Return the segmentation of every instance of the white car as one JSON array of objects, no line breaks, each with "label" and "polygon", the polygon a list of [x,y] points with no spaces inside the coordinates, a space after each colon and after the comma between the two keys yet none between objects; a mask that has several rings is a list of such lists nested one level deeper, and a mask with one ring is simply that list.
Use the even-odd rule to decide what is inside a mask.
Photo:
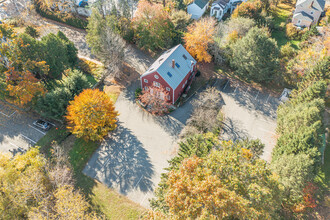
[{"label": "white car", "polygon": [[290,97],[290,94],[292,90],[285,88],[284,89],[279,99],[280,101],[280,102],[284,103],[288,101]]}]

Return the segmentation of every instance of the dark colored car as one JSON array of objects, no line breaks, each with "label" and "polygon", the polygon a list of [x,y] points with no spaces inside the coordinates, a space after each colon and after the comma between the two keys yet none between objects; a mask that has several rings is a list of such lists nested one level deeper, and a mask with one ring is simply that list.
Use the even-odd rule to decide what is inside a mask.
[{"label": "dark colored car", "polygon": [[51,125],[50,123],[40,119],[39,119],[33,122],[34,127],[35,126],[46,131],[50,129]]}]

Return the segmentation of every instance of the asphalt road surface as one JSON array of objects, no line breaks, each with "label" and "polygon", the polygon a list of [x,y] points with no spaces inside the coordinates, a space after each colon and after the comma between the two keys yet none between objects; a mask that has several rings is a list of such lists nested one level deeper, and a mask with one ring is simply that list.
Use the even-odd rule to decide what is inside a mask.
[{"label": "asphalt road surface", "polygon": [[250,87],[246,87],[232,81],[228,81],[220,90],[224,101],[224,104],[222,108],[225,118],[222,136],[225,140],[231,139],[233,140],[246,138],[259,139],[266,145],[262,157],[262,158],[269,162],[271,158],[271,153],[276,143],[276,136],[275,132],[276,126],[276,113],[279,103],[278,98],[266,93],[263,93]]},{"label": "asphalt road surface", "polygon": [[33,146],[38,140],[46,134],[46,132],[37,128],[33,125],[33,121],[37,120],[38,117],[16,109],[0,101],[0,152],[10,152],[14,154],[18,152],[22,152],[26,151],[29,147]]}]

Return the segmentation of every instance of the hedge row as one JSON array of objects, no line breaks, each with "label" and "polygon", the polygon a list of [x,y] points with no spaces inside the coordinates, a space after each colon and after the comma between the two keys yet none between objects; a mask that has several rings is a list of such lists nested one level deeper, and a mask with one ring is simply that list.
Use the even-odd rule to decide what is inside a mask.
[{"label": "hedge row", "polygon": [[34,5],[37,13],[41,15],[43,17],[56,21],[78,28],[82,29],[86,29],[88,22],[88,21],[79,17],[69,16],[63,16],[59,14],[55,14],[54,12],[47,10],[42,9],[39,4],[35,1],[34,0]]}]

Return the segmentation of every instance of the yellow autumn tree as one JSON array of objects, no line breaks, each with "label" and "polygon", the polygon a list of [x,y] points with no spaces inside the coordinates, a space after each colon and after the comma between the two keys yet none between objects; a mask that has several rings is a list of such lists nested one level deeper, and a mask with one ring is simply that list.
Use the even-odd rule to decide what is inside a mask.
[{"label": "yellow autumn tree", "polygon": [[102,139],[109,131],[113,131],[116,127],[118,113],[115,109],[113,104],[108,95],[101,91],[96,89],[86,89],[77,96],[70,103],[67,109],[67,114],[66,118],[68,121],[68,129],[74,134],[78,137],[82,137],[86,140],[98,141]]},{"label": "yellow autumn tree", "polygon": [[213,35],[215,31],[215,21],[213,18],[209,17],[207,18],[203,18],[197,21],[196,21],[187,28],[188,30],[184,37],[185,46],[188,52],[198,60],[196,61],[203,62],[211,62],[212,56],[207,52],[209,44],[213,42]]}]

